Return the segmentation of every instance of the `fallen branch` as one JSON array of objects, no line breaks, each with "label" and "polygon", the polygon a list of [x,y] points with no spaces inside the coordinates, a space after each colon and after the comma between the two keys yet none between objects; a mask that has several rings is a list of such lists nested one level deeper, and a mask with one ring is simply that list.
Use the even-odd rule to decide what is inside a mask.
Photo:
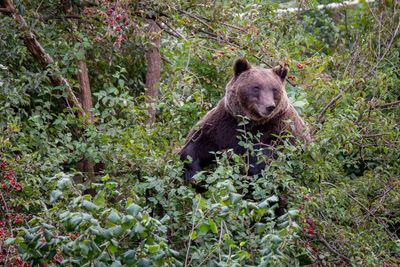
[{"label": "fallen branch", "polygon": [[[0,10],[0,12],[4,13],[8,15],[12,15],[19,24],[23,31],[22,38],[24,43],[34,58],[46,69],[54,62],[52,58],[46,52],[43,47],[38,41],[35,34],[31,32],[27,24],[24,19],[15,8],[11,0],[3,0],[3,6]],[[52,84],[52,85],[64,87],[64,89],[68,96],[66,100],[69,107],[76,109],[80,117],[85,117],[85,112],[76,96],[75,95],[72,88],[66,79],[59,74],[49,73],[48,76]]]}]

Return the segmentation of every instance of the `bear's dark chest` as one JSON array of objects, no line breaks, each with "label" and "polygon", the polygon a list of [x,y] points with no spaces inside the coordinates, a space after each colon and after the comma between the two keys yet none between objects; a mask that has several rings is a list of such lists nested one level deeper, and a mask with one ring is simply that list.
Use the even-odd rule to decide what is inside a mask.
[{"label": "bear's dark chest", "polygon": [[277,138],[273,136],[278,133],[277,126],[272,123],[262,124],[257,124],[250,122],[246,124],[239,123],[237,119],[232,116],[226,116],[223,120],[219,121],[219,125],[215,125],[218,127],[211,127],[218,130],[211,132],[209,138],[213,139],[214,143],[218,145],[218,150],[233,149],[237,153],[243,153],[244,151],[243,147],[241,146],[239,142],[242,141],[250,143],[261,143],[266,145],[270,145]]}]

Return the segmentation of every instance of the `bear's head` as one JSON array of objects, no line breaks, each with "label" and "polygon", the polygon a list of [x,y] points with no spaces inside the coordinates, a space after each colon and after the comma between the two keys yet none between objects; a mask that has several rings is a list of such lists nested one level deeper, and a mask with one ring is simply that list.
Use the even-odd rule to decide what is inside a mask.
[{"label": "bear's head", "polygon": [[267,69],[259,67],[253,67],[244,59],[237,59],[233,67],[234,75],[225,88],[225,107],[228,112],[234,116],[247,116],[253,122],[259,124],[265,123],[285,113],[289,105],[288,98],[285,90],[284,83],[288,73],[288,69],[285,64],[281,64],[271,69]]}]

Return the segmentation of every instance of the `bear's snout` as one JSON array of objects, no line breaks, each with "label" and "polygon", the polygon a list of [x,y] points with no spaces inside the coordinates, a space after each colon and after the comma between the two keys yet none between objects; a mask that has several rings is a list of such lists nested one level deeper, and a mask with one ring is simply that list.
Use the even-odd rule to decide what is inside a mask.
[{"label": "bear's snout", "polygon": [[267,113],[269,113],[273,112],[274,108],[275,110],[276,105],[274,104],[272,105],[266,106],[266,108],[265,108]]},{"label": "bear's snout", "polygon": [[268,102],[257,105],[258,107],[258,114],[259,112],[261,116],[262,114],[262,117],[266,117],[270,116],[273,111],[275,110],[276,106],[276,104],[272,101],[266,101]]}]

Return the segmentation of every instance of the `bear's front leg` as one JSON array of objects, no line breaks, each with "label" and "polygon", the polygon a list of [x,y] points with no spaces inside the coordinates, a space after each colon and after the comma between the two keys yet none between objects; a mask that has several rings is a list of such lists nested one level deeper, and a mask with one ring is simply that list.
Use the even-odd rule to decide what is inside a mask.
[{"label": "bear's front leg", "polygon": [[[201,168],[199,159],[198,158],[196,159],[192,159],[192,161],[190,162],[185,162],[184,167],[184,180],[186,181],[190,181],[192,180],[194,175],[198,172],[201,171]],[[186,156],[186,161],[189,160]]]},{"label": "bear's front leg", "polygon": [[[181,160],[185,161],[184,166],[184,179],[187,181],[191,181],[196,173],[202,170],[202,168],[212,162],[214,156],[209,152],[217,151],[215,146],[211,145],[210,143],[204,142],[203,138],[201,138],[195,142],[191,142],[186,145],[182,150],[180,154],[181,154]],[[189,156],[192,159],[189,163]]]},{"label": "bear's front leg", "polygon": [[[254,155],[249,155],[249,165],[248,174],[249,176],[253,176],[261,173],[262,170],[265,169],[266,164],[265,161],[260,158],[260,156]],[[272,150],[272,147],[267,146],[263,145],[255,145],[254,148],[254,152],[259,151],[261,150],[264,157],[271,158],[275,158],[275,155]]]}]

